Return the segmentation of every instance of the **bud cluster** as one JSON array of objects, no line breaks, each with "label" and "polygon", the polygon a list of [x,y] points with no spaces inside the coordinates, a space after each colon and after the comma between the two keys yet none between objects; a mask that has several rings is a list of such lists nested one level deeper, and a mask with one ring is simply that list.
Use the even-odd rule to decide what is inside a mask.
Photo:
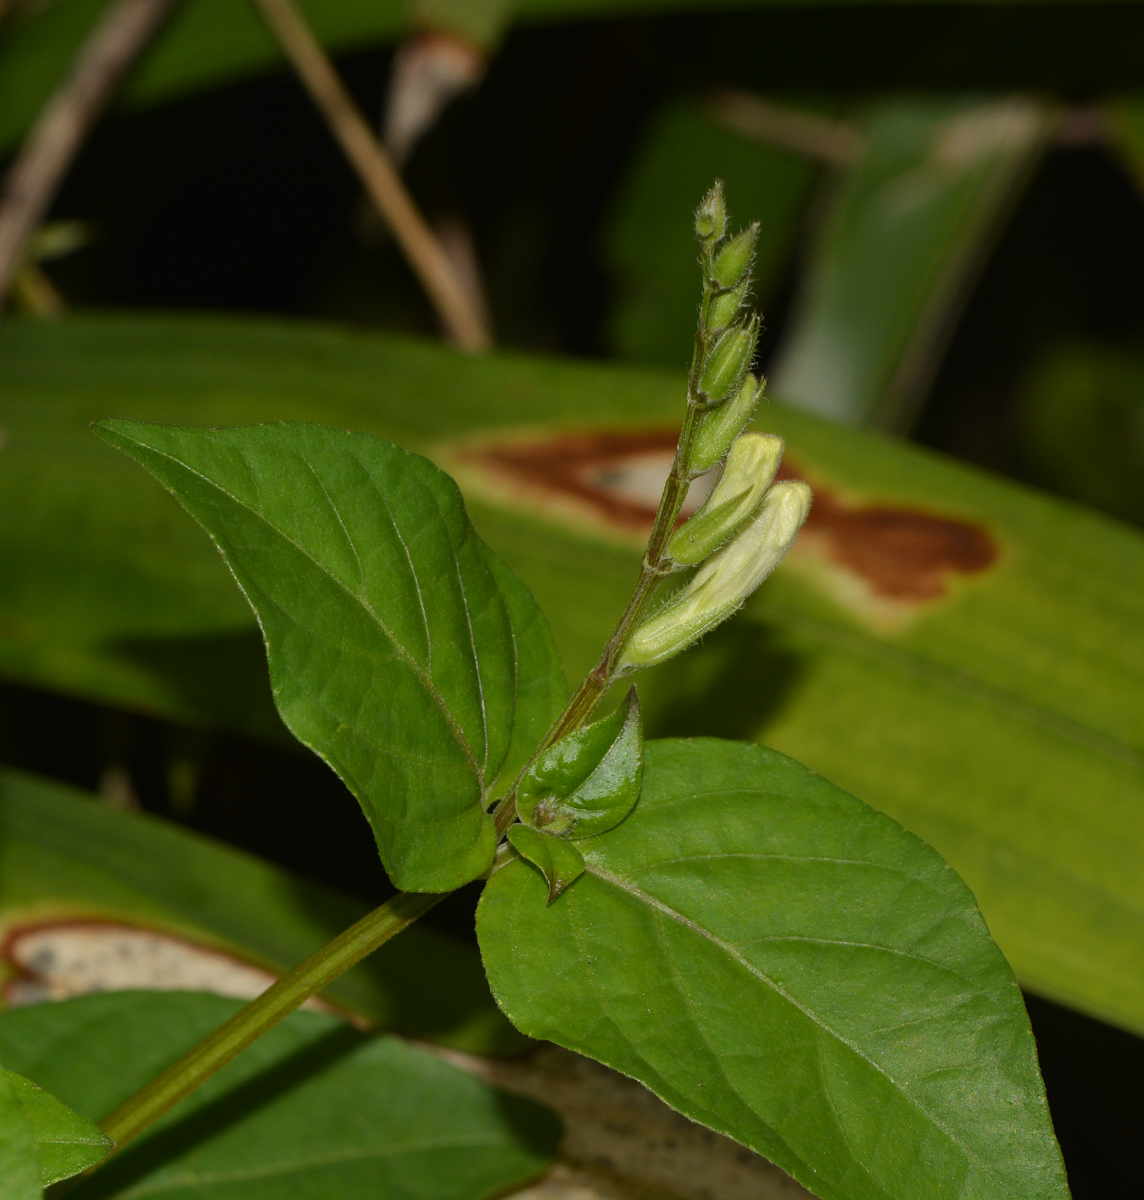
[{"label": "bud cluster", "polygon": [[722,184],[716,183],[696,212],[695,227],[703,270],[704,291],[688,398],[695,418],[692,434],[681,442],[680,453],[688,480],[724,463],[721,477],[703,507],[670,536],[661,570],[700,567],[691,581],[626,639],[620,669],[651,666],[678,653],[733,614],[785,556],[809,511],[812,496],[805,482],[774,482],[785,444],[778,436],[744,431],[761,396],[764,382],[750,373],[761,325],[747,303],[759,226],[754,224],[726,242],[727,218]]}]

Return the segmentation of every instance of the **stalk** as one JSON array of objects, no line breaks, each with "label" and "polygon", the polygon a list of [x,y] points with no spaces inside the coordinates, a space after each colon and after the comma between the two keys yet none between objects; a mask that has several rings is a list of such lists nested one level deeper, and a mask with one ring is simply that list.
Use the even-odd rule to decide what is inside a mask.
[{"label": "stalk", "polygon": [[401,892],[357,922],[271,986],[99,1123],[118,1151],[298,1007],[441,901],[444,895]]}]

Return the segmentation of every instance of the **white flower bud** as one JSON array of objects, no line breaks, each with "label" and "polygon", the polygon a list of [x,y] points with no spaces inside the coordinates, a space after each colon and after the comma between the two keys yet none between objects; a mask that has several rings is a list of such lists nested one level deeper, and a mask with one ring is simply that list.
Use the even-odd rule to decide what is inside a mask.
[{"label": "white flower bud", "polygon": [[666,551],[677,564],[691,567],[701,562],[738,531],[756,511],[773,480],[781,459],[784,447],[783,439],[774,435],[748,432],[733,443],[721,476],[704,506],[672,535]]},{"label": "white flower bud", "polygon": [[721,550],[706,561],[688,585],[633,634],[624,651],[622,666],[645,667],[666,660],[684,649],[732,615],[777,566],[791,546],[810,509],[812,495],[808,485],[800,481],[780,482],[769,489],[758,516]]}]

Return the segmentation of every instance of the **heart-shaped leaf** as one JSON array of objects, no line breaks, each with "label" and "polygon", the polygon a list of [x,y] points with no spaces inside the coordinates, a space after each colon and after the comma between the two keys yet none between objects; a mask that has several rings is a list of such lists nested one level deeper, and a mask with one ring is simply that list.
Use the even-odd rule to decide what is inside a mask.
[{"label": "heart-shaped leaf", "polygon": [[32,1126],[20,1101],[10,1073],[0,1068],[0,1200],[39,1200],[42,1195],[40,1180],[40,1169]]},{"label": "heart-shaped leaf", "polygon": [[525,588],[475,535],[454,482],[427,460],[375,437],[295,422],[212,430],[110,421],[98,427],[105,438],[148,468],[210,533],[259,618],[267,648],[274,698],[285,723],[298,738],[330,763],[359,799],[376,836],[383,863],[397,887],[415,891],[448,891],[482,874],[491,863],[497,838],[486,810],[501,775],[519,770],[559,711],[564,686],[556,652],[543,616]]},{"label": "heart-shaped leaf", "polygon": [[587,1054],[641,1081],[681,1112],[763,1153],[825,1200],[1065,1200],[1069,1193],[1046,1107],[1030,1028],[1014,975],[990,936],[967,887],[936,852],[888,818],[777,752],[732,742],[701,739],[649,743],[641,802],[623,825],[581,844],[586,872],[558,903],[548,907],[545,884],[526,863],[510,863],[490,879],[478,909],[478,932],[494,995],[523,1032]]},{"label": "heart-shaped leaf", "polygon": [[110,1153],[113,1143],[95,1123],[73,1111],[54,1096],[26,1078],[13,1072],[3,1072],[22,1107],[32,1130],[39,1158],[41,1185],[46,1186],[78,1174],[101,1161]]},{"label": "heart-shaped leaf", "polygon": [[[172,1200],[427,1200],[480,1200],[516,1189],[548,1168],[560,1136],[559,1120],[543,1106],[500,1093],[475,1078],[395,1038],[360,1033],[336,1018],[300,1011],[284,1020],[70,1194],[77,1200],[161,1195]],[[104,1116],[241,1007],[238,1001],[196,993],[120,992],[0,1012],[0,1056],[88,1116]]]},{"label": "heart-shaped leaf", "polygon": [[549,891],[548,900],[549,905],[577,878],[583,873],[585,866],[582,854],[571,842],[552,834],[541,832],[521,824],[510,826],[506,837],[518,854],[538,868],[548,884]]},{"label": "heart-shaped leaf", "polygon": [[639,799],[642,773],[642,723],[637,691],[632,687],[622,706],[609,716],[573,732],[552,745],[527,769],[518,788],[517,807],[523,821],[535,828],[569,838],[589,837],[614,827],[626,817]]}]

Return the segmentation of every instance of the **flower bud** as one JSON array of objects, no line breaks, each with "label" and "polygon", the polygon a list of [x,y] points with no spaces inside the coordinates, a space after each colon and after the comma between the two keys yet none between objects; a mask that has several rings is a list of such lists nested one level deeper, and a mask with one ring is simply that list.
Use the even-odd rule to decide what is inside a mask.
[{"label": "flower bud", "polygon": [[706,358],[700,380],[700,388],[709,403],[716,405],[738,391],[749,368],[755,352],[759,329],[758,317],[753,317],[746,325],[729,329],[720,336]]},{"label": "flower bud", "polygon": [[677,654],[732,615],[784,558],[810,510],[811,490],[805,483],[792,481],[775,484],[767,493],[758,516],[701,567],[690,583],[633,634],[624,651],[622,665],[631,668],[651,666]]},{"label": "flower bud", "polygon": [[713,279],[722,288],[733,288],[747,280],[752,262],[759,231],[759,223],[755,222],[724,246],[715,259],[712,272]]},{"label": "flower bud", "polygon": [[708,306],[707,323],[709,330],[717,333],[733,323],[744,303],[750,283],[749,276],[738,287],[721,293],[713,298]]},{"label": "flower bud", "polygon": [[706,196],[696,212],[694,226],[697,239],[712,246],[723,238],[726,227],[726,213],[722,181],[718,180]]},{"label": "flower bud", "polygon": [[705,414],[692,445],[690,468],[694,474],[700,474],[712,468],[722,459],[750,419],[765,386],[765,381],[748,375],[735,398]]},{"label": "flower bud", "polygon": [[667,549],[669,555],[678,565],[691,566],[699,564],[742,528],[755,512],[774,478],[784,449],[783,439],[774,435],[751,433],[740,436],[732,447],[721,477],[703,507],[671,536]]}]

